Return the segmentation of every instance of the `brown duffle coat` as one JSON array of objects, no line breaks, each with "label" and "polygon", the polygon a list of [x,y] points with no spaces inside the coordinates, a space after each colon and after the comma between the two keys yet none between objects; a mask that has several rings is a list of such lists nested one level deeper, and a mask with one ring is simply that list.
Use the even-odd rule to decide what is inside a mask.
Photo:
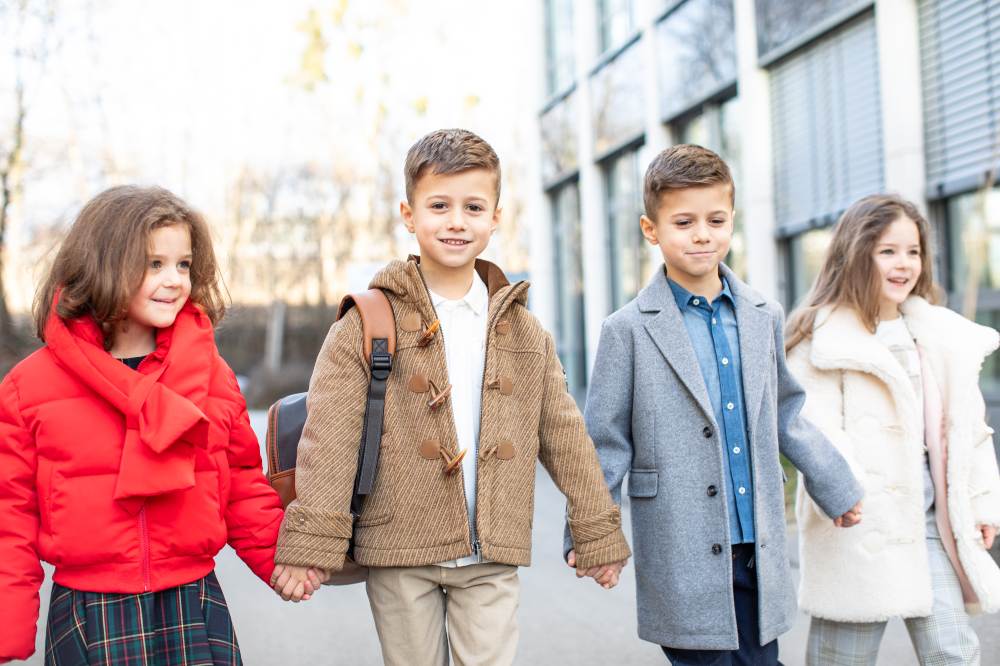
[{"label": "brown duffle coat", "polygon": [[[487,560],[514,565],[529,565],[536,460],[540,460],[569,502],[569,524],[581,568],[622,560],[631,554],[622,532],[620,510],[611,498],[584,421],[567,389],[552,338],[525,307],[528,282],[510,285],[500,269],[480,259],[475,266],[490,292],[479,446],[478,463],[476,526],[482,555]],[[355,526],[354,560],[365,566],[419,566],[451,560],[474,552],[460,464],[452,475],[446,472],[446,463],[458,453],[443,336],[432,324],[438,319],[415,257],[391,262],[376,275],[370,285],[385,291],[396,318],[397,345],[387,389],[384,427],[376,479]],[[355,308],[332,327],[317,359],[310,386],[307,418],[298,452],[296,480],[297,499],[288,507],[279,538],[276,562],[337,570],[342,567],[353,528],[349,507],[356,470],[369,376],[363,353],[361,319]]]}]

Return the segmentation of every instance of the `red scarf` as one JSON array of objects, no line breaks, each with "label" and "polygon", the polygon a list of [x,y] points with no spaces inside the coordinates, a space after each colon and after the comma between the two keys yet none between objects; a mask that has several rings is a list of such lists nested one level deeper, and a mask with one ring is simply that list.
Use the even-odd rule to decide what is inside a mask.
[{"label": "red scarf", "polygon": [[122,415],[125,423],[125,434],[122,443],[96,443],[100,445],[121,445],[121,455],[114,497],[128,511],[136,513],[147,498],[190,488],[195,485],[196,447],[206,448],[209,422],[202,409],[206,399],[211,370],[216,352],[211,323],[206,315],[188,300],[171,327],[156,331],[156,348],[144,361],[140,371],[134,371],[104,350],[102,333],[94,318],[87,316],[67,321],[56,315],[57,294],[45,331],[45,342],[60,364]]}]

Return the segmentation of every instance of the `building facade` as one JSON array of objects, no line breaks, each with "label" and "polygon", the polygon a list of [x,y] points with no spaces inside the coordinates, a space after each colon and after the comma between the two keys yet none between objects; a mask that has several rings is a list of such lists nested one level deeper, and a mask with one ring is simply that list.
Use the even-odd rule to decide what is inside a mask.
[{"label": "building facade", "polygon": [[[874,192],[893,191],[918,203],[935,228],[937,276],[952,308],[974,312],[978,321],[1000,329],[1000,188],[993,186],[993,169],[1000,164],[1000,0],[544,0],[544,90],[538,123],[542,154],[539,208],[549,213],[532,238],[535,311],[555,333],[570,386],[578,397],[584,394],[603,318],[635,296],[659,264],[657,251],[642,240],[637,220],[642,212],[642,175],[653,156],[673,143],[697,143],[715,150],[732,165],[737,186],[736,236],[728,263],[756,288],[791,308],[806,294],[819,267],[837,217],[855,199]],[[1000,416],[1000,363],[993,357],[984,368],[983,387],[995,419]]]}]

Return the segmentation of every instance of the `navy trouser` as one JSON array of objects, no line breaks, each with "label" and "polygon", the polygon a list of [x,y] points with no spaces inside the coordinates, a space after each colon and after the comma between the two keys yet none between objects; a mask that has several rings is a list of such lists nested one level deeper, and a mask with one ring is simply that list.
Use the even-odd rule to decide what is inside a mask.
[{"label": "navy trouser", "polygon": [[763,646],[759,646],[759,626],[756,572],[754,568],[754,543],[732,546],[734,601],[739,643],[739,650],[690,650],[661,646],[672,666],[781,666],[778,660],[778,642],[774,640]]}]

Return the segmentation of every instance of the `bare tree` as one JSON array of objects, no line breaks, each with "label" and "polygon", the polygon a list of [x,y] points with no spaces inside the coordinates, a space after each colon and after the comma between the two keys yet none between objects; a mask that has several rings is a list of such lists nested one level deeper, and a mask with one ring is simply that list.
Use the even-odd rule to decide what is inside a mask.
[{"label": "bare tree", "polygon": [[0,3],[0,20],[10,26],[13,39],[7,40],[3,55],[13,75],[10,105],[12,116],[0,134],[0,344],[9,348],[15,335],[4,280],[12,206],[20,193],[25,165],[26,141],[26,121],[29,113],[28,86],[35,78],[48,57],[55,10],[54,1],[19,0],[15,2]]}]

